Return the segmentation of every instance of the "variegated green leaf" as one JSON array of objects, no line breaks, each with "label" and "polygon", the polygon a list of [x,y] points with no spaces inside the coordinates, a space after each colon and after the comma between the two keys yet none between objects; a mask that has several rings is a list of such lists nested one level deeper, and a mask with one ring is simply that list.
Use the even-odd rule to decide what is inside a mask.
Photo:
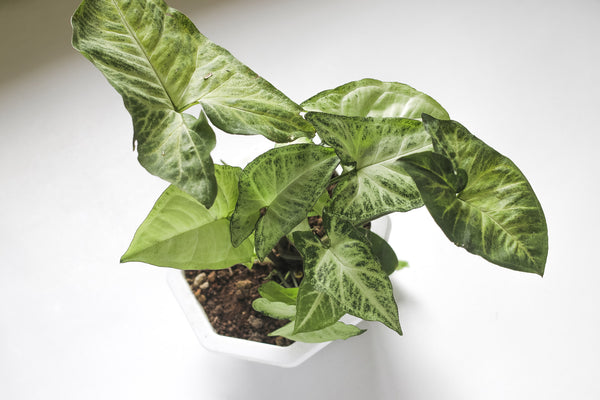
[{"label": "variegated green leaf", "polygon": [[420,121],[403,118],[374,118],[352,117],[310,112],[305,116],[317,129],[320,137],[329,145],[333,147],[344,165],[352,167],[350,171],[344,174],[338,182],[328,209],[330,213],[342,215],[358,224],[395,211],[406,211],[422,206],[418,190],[411,178],[396,162],[398,158],[417,152],[431,150],[431,140]]},{"label": "variegated green leaf", "polygon": [[323,192],[311,209],[308,214],[309,217],[314,216],[319,216],[323,215],[323,211],[325,207],[326,207],[330,200],[330,196],[328,191],[324,190]]},{"label": "variegated green leaf", "polygon": [[184,269],[217,269],[226,268],[239,263],[250,264],[254,258],[253,240],[249,239],[236,248],[231,245],[229,218],[233,211],[238,191],[238,179],[241,169],[232,167],[216,165],[216,174],[219,191],[213,206],[207,209],[186,193],[174,186],[169,186],[157,201],[150,213],[137,231],[129,248],[122,258],[120,262],[138,261],[160,266]]},{"label": "variegated green leaf", "polygon": [[[234,77],[230,77],[231,73],[226,69],[221,71],[221,79],[217,83],[218,87],[204,95],[199,101],[212,123],[226,132],[245,135],[260,134],[275,142],[288,142],[301,137],[314,137],[314,129],[300,114],[302,109],[263,79],[244,66],[239,63],[239,69]],[[235,60],[220,47],[222,57],[228,54],[232,61]],[[214,72],[212,76],[218,73]]]},{"label": "variegated green leaf", "polygon": [[149,172],[162,178],[172,183],[191,195],[203,205],[210,207],[214,200],[217,190],[217,185],[214,174],[213,162],[209,152],[215,147],[215,135],[208,123],[205,116],[202,112],[198,120],[185,113],[178,113],[172,110],[164,109],[155,109],[139,113],[145,115],[145,118],[134,119],[135,139],[138,145],[138,160]]},{"label": "variegated green leaf", "polygon": [[452,121],[444,121],[424,116],[424,123],[433,137],[437,153],[431,154],[417,154],[398,161],[411,175],[417,184],[424,202],[434,219],[451,241],[467,250],[503,267],[543,275],[548,249],[547,227],[541,206],[528,181],[514,163],[472,135],[459,123]]},{"label": "variegated green leaf", "polygon": [[311,232],[295,232],[293,236],[295,245],[303,256],[305,272],[316,289],[323,291],[340,304],[345,311],[360,318],[367,320],[377,320],[401,334],[397,307],[393,295],[392,285],[387,275],[382,269],[381,265],[371,249],[370,244],[362,233],[355,228],[351,222],[336,217],[334,218],[324,218],[324,227],[327,237],[324,244]]},{"label": "variegated green leaf", "polygon": [[366,331],[359,328],[353,325],[348,325],[341,322],[336,322],[331,325],[319,330],[307,332],[294,333],[295,320],[270,333],[269,336],[281,336],[291,340],[309,343],[318,343],[336,340],[344,340],[354,336],[360,335]]},{"label": "variegated green leaf", "polygon": [[308,332],[322,329],[333,324],[341,318],[345,313],[344,309],[332,298],[323,291],[319,291],[313,286],[309,277],[305,275],[305,277],[301,283],[298,292],[296,307],[294,330],[294,334],[304,332]]},{"label": "variegated green leaf", "polygon": [[293,230],[306,216],[325,188],[333,171],[339,162],[333,149],[312,144],[296,144],[272,149],[258,157],[246,166],[240,179],[239,199],[231,221],[232,241],[235,246],[241,243],[256,227],[255,246],[257,254],[261,259],[265,257],[281,238]]},{"label": "variegated green leaf", "polygon": [[198,123],[180,113],[194,104],[201,103],[212,122],[229,133],[261,134],[275,141],[289,141],[301,136],[312,136],[315,130],[300,116],[301,108],[263,79],[233,57],[230,53],[206,39],[186,16],[159,0],[84,0],[73,16],[73,46],[85,56],[103,73],[110,83],[122,96],[126,107],[132,116],[140,161],[148,171],[180,187],[208,207],[212,203],[216,190],[209,154],[214,146],[214,135],[201,115]]},{"label": "variegated green leaf", "polygon": [[[291,141],[298,137],[312,136],[315,130],[299,115],[302,109],[270,84],[231,55],[228,51],[213,43],[200,33],[191,21],[180,12],[167,6],[163,0],[84,0],[72,18],[74,47],[86,56],[102,71],[109,81],[124,98],[126,104],[132,99],[151,108],[167,108],[180,112],[200,102],[213,123],[226,132],[245,134],[261,134],[275,141]],[[143,115],[133,115],[134,120]]]},{"label": "variegated green leaf", "polygon": [[449,119],[448,114],[436,101],[427,95],[418,91],[407,85],[393,82],[383,82],[373,79],[364,79],[345,84],[334,89],[324,91],[305,101],[301,106],[307,111],[317,111],[339,115],[363,117],[407,118],[420,119],[423,112],[441,119]]}]

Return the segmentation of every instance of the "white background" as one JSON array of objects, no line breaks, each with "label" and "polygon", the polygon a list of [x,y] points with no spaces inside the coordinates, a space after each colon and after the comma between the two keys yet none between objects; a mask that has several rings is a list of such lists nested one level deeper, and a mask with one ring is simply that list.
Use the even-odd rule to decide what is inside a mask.
[{"label": "white background", "polygon": [[[70,47],[70,17],[77,5],[77,0],[1,0],[0,15],[0,399],[273,399],[279,396],[288,399],[600,399],[600,273],[598,257],[599,194],[598,159],[600,115],[600,1],[588,0],[536,1],[316,1],[228,1],[172,0],[170,4],[190,16],[204,34],[223,46],[297,102],[348,81],[367,77],[407,83],[435,98],[470,131],[516,162],[531,182],[545,210],[549,228],[550,250],[544,278],[496,267],[450,244],[424,209],[393,217],[392,246],[411,266],[393,276],[404,337],[373,323],[363,336],[332,345],[296,369],[279,369],[209,354],[197,342],[165,282],[165,270],[141,264],[118,264],[133,234],[166,184],[142,170],[132,151],[132,125],[118,95],[92,65]],[[259,138],[223,136],[214,156],[234,164],[237,152],[246,157],[265,143]]]}]

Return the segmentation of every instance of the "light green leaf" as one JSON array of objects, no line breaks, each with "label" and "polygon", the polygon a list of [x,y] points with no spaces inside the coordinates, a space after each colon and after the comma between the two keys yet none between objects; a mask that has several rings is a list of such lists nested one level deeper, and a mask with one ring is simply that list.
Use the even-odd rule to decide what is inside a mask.
[{"label": "light green leaf", "polygon": [[331,213],[341,215],[359,224],[395,211],[407,211],[423,205],[417,188],[412,179],[396,162],[398,158],[418,152],[432,150],[431,139],[420,121],[403,118],[374,118],[350,117],[310,112],[305,116],[317,129],[320,137],[329,145],[333,147],[344,165],[351,167],[338,182],[327,210]]},{"label": "light green leaf", "polygon": [[294,330],[293,334],[304,332],[309,332],[322,329],[333,324],[341,318],[345,313],[344,309],[332,298],[322,291],[319,291],[313,286],[309,277],[305,276],[299,287],[296,305],[296,310]]},{"label": "light green leaf", "polygon": [[290,305],[295,305],[298,292],[298,288],[286,288],[272,281],[268,281],[259,287],[258,291],[261,296],[266,299],[273,302],[281,302]]},{"label": "light green leaf", "polygon": [[418,91],[407,85],[393,82],[383,82],[373,79],[365,79],[345,84],[334,89],[323,91],[301,104],[306,111],[317,111],[339,115],[363,117],[384,117],[420,119],[423,112],[441,119],[449,119],[448,113],[435,100],[425,94]]},{"label": "light green leaf", "polygon": [[230,133],[261,134],[274,141],[289,141],[301,136],[311,136],[315,133],[311,125],[300,116],[301,108],[233,57],[230,53],[206,39],[186,16],[165,4],[163,0],[84,0],[73,16],[73,46],[92,62],[122,96],[126,107],[132,116],[134,128],[134,141],[138,141],[139,162],[151,173],[157,175],[187,191],[206,206],[210,206],[216,193],[216,188],[209,162],[209,154],[214,146],[214,136],[202,114],[197,123],[180,113],[195,104],[201,103],[212,122],[220,128]]},{"label": "light green leaf", "polygon": [[400,260],[396,269],[397,270],[399,270],[410,267],[409,266],[409,262],[408,261]]},{"label": "light green leaf", "polygon": [[[257,254],[261,259],[265,257],[281,238],[293,230],[306,216],[325,188],[333,171],[339,162],[333,149],[311,144],[298,144],[272,149],[258,157],[246,166],[240,178],[239,200],[231,220],[232,241],[235,246],[242,242],[256,227],[255,246]],[[261,218],[261,209],[264,214]]]},{"label": "light green leaf", "polygon": [[424,202],[434,219],[451,241],[473,253],[481,256],[491,262],[507,268],[543,275],[548,249],[547,227],[541,206],[528,181],[514,163],[472,135],[459,123],[452,121],[443,121],[424,116],[425,125],[434,138],[437,153],[421,153],[398,161],[408,171],[416,182]]},{"label": "light green leaf", "polygon": [[293,321],[270,333],[269,336],[281,336],[291,340],[309,343],[319,343],[342,339],[344,340],[354,336],[360,335],[366,331],[359,328],[353,325],[348,325],[341,322],[335,322],[334,324],[319,330],[308,332],[294,333],[294,329],[295,321]]},{"label": "light green leaf", "polygon": [[277,319],[293,319],[295,315],[296,311],[296,306],[284,303],[285,302],[272,301],[266,298],[260,298],[256,299],[252,302],[252,306],[254,310],[260,312],[269,317]]},{"label": "light green leaf", "polygon": [[235,249],[231,244],[228,218],[233,210],[238,191],[237,181],[242,169],[216,165],[215,170],[219,189],[217,197],[212,207],[207,209],[186,193],[174,186],[169,186],[157,201],[147,218],[138,229],[129,248],[122,258],[120,262],[139,261],[159,266],[183,269],[216,269],[227,268],[238,263],[249,264],[254,260],[254,251],[252,241],[248,239]]},{"label": "light green leaf", "polygon": [[294,232],[294,244],[302,255],[304,260],[305,275],[311,277],[311,282],[317,290],[323,291],[340,304],[345,311],[360,318],[367,320],[377,320],[401,334],[398,316],[398,310],[393,295],[391,282],[373,253],[364,235],[354,227],[352,223],[338,217],[336,218],[324,218],[324,228],[327,235],[326,244],[322,243],[316,236],[309,232]]}]

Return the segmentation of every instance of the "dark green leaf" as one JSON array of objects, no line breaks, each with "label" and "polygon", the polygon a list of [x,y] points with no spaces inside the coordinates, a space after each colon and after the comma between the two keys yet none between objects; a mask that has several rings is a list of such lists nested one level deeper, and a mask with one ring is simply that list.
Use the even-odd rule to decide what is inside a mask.
[{"label": "dark green leaf", "polygon": [[382,238],[372,231],[364,229],[367,239],[371,244],[371,248],[374,254],[378,259],[384,272],[388,275],[390,275],[398,269],[399,265],[398,259],[393,249],[386,240]]},{"label": "dark green leaf", "polygon": [[451,241],[467,250],[503,267],[543,275],[548,248],[547,229],[543,211],[529,183],[519,169],[509,160],[472,135],[459,123],[452,121],[443,121],[424,116],[424,123],[434,139],[437,154],[418,154],[399,160],[399,164],[409,172],[417,184],[424,202],[434,219]]}]

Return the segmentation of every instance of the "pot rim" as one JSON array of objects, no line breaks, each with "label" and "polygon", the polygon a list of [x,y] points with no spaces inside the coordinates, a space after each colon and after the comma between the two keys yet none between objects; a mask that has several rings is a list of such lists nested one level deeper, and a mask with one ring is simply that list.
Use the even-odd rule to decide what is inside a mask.
[{"label": "pot rim", "polygon": [[[298,366],[332,342],[314,343],[295,342],[288,346],[280,346],[232,337],[224,336],[216,333],[209,321],[203,308],[190,289],[182,270],[170,268],[167,272],[167,281],[175,297],[187,318],[201,345],[210,351],[235,357],[240,359],[287,368]],[[389,239],[391,228],[391,222],[388,215],[373,221],[371,229],[385,239]],[[340,320],[348,324],[357,325],[362,319],[350,315],[346,315]]]}]

